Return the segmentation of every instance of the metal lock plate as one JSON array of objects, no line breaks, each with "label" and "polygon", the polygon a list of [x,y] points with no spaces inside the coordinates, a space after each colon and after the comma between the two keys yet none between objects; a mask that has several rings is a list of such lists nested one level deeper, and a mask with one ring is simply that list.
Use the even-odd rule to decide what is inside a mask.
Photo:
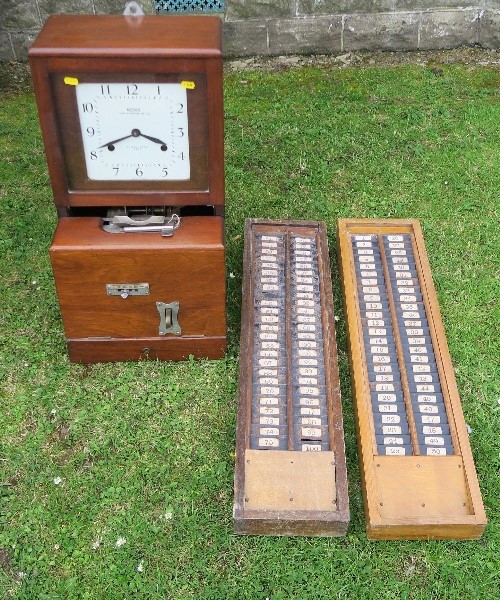
[{"label": "metal lock plate", "polygon": [[112,296],[120,296],[125,299],[129,296],[142,296],[150,294],[149,285],[148,283],[140,283],[136,284],[126,283],[121,283],[117,284],[106,284],[106,291],[107,295]]},{"label": "metal lock plate", "polygon": [[166,335],[170,333],[177,335],[181,335],[181,329],[178,322],[179,301],[177,301],[170,303],[156,302],[157,309],[160,315],[159,335]]}]

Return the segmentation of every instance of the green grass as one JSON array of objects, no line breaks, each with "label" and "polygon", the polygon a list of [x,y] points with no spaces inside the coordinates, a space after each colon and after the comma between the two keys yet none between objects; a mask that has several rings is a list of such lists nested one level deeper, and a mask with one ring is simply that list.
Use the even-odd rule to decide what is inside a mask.
[{"label": "green grass", "polygon": [[[495,598],[498,585],[498,443],[499,415],[498,215],[500,180],[500,72],[491,68],[444,65],[441,72],[420,66],[359,69],[300,68],[277,73],[249,72],[226,74],[225,97],[229,351],[225,360],[83,366],[69,364],[47,251],[56,222],[33,95],[18,89],[0,96],[1,295],[0,530],[0,597],[24,599],[206,598],[219,599],[442,599]],[[421,221],[462,401],[489,521],[482,540],[467,542],[369,542],[365,536],[350,385],[335,249],[336,218],[345,217],[413,217]],[[232,505],[242,267],[243,225],[245,217],[311,219],[327,222],[333,270],[350,489],[351,524],[348,536],[341,539],[235,537],[232,533]]]}]

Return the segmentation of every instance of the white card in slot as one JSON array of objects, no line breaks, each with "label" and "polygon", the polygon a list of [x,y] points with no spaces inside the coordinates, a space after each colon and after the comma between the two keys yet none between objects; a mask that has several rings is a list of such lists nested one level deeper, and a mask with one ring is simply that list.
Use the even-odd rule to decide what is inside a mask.
[{"label": "white card in slot", "polygon": [[278,335],[277,333],[263,332],[265,333],[260,333],[259,338],[259,339],[265,341],[276,340],[278,339]]},{"label": "white card in slot", "polygon": [[259,419],[259,424],[262,425],[270,426],[274,425],[279,426],[280,422],[280,419],[276,417],[262,416]]},{"label": "white card in slot", "polygon": [[259,403],[262,405],[278,405],[280,400],[276,397],[262,397],[260,398],[259,399]]},{"label": "white card in slot", "polygon": [[315,367],[319,365],[317,359],[313,358],[302,357],[298,359],[298,362],[299,366],[311,366]]},{"label": "white card in slot", "polygon": [[304,386],[318,386],[318,379],[313,377],[299,377],[299,385]]},{"label": "white card in slot", "polygon": [[278,361],[276,360],[271,359],[267,358],[262,358],[258,360],[260,367],[277,367],[278,365]]},{"label": "white card in slot", "polygon": [[305,396],[315,396],[319,395],[319,388],[312,386],[299,386],[299,394]]},{"label": "white card in slot", "polygon": [[301,397],[299,400],[299,405],[302,406],[319,406],[320,400],[319,398],[311,397]]},{"label": "white card in slot", "polygon": [[300,415],[305,415],[320,416],[321,412],[321,409],[308,406],[301,406],[300,409]]},{"label": "white card in slot", "polygon": [[299,367],[299,375],[304,376],[313,376],[313,377],[318,375],[318,369],[316,368]]},{"label": "white card in slot", "polygon": [[269,438],[265,437],[267,438],[259,438],[258,443],[259,447],[278,447],[279,445],[279,440],[276,438]]}]

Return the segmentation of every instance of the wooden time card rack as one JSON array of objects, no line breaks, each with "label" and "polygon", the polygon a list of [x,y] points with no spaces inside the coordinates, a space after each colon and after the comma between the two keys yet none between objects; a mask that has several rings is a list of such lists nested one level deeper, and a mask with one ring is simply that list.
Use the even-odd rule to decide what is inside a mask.
[{"label": "wooden time card rack", "polygon": [[349,520],[346,470],[329,259],[325,225],[317,222],[279,222],[263,220],[247,220],[245,226],[244,270],[235,485],[234,526],[237,534],[300,535],[338,536],[346,533]]},{"label": "wooden time card rack", "polygon": [[189,356],[219,358],[226,350],[223,132],[221,19],[209,16],[171,17],[59,15],[48,18],[29,55],[53,193],[59,219],[50,252],[70,360],[81,362],[136,360],[143,358],[182,359]]},{"label": "wooden time card rack", "polygon": [[339,220],[338,239],[348,333],[367,532],[368,537],[375,539],[461,539],[478,538],[484,530],[486,519],[453,370],[419,222],[414,220]]}]

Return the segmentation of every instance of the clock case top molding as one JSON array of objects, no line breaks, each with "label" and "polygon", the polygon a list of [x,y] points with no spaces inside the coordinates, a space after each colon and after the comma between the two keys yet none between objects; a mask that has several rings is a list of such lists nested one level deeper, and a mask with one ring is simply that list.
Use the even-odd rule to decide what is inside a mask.
[{"label": "clock case top molding", "polygon": [[[142,17],[74,15],[56,15],[49,18],[29,53],[30,62],[55,203],[60,216],[70,215],[72,207],[123,206],[214,206],[217,214],[223,214],[224,196],[221,26],[219,17],[204,16]],[[191,164],[189,180],[93,180],[88,177],[85,163],[83,139],[80,133],[76,88],[79,83],[135,84],[172,83],[187,85],[190,160]],[[131,132],[118,132],[117,137]]]}]

